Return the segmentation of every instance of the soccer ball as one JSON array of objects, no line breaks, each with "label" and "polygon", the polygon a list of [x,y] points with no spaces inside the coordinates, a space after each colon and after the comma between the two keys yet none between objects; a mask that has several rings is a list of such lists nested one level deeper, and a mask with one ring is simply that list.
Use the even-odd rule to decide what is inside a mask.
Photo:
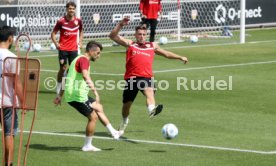
[{"label": "soccer ball", "polygon": [[174,124],[170,123],[167,124],[166,124],[162,127],[162,131],[163,137],[167,139],[171,139],[175,138],[178,134],[178,129]]},{"label": "soccer ball", "polygon": [[161,37],[159,40],[160,44],[162,44],[163,45],[168,43],[168,41],[167,37]]},{"label": "soccer ball", "polygon": [[56,47],[54,43],[51,43],[50,48],[52,50],[56,50]]},{"label": "soccer ball", "polygon": [[33,47],[33,51],[36,52],[40,52],[41,50],[41,45],[39,44],[34,44]]},{"label": "soccer ball", "polygon": [[28,42],[24,42],[23,47],[24,50],[28,50],[30,46],[30,43]]},{"label": "soccer ball", "polygon": [[198,37],[196,35],[192,35],[191,37],[190,35],[190,41],[191,43],[195,43],[198,42]]}]

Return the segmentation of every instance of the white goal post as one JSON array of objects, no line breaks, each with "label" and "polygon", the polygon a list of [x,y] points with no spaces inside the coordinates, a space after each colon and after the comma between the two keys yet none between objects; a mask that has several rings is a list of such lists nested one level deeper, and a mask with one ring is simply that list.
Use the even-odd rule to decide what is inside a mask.
[{"label": "white goal post", "polygon": [[[189,37],[195,35],[199,38],[199,41],[207,44],[216,43],[245,43],[245,17],[246,13],[245,6],[245,0],[162,0],[162,17],[157,27],[156,42],[163,36],[167,37],[169,42],[185,42],[189,41]],[[83,44],[92,39],[100,42],[107,46],[111,46],[113,42],[107,37],[110,32],[118,22],[121,19],[125,16],[131,17],[131,22],[129,26],[123,28],[120,34],[124,36],[133,37],[134,29],[141,21],[139,9],[139,0],[74,0],[77,4],[77,14],[82,18],[84,27],[84,40]],[[18,0],[17,5],[9,6],[14,8],[16,12],[12,18],[11,15],[1,16],[1,19],[6,19],[7,23],[18,28],[19,32],[27,32],[31,37],[35,43],[39,43],[45,49],[50,49],[51,41],[50,34],[57,20],[65,14],[65,4],[69,1],[65,0]]]}]

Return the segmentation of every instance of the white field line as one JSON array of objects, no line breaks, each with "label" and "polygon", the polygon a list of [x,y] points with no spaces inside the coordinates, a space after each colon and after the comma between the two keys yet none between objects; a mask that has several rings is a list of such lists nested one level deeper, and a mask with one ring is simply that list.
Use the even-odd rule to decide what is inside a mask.
[{"label": "white field line", "polygon": [[[241,152],[248,153],[263,154],[267,155],[276,154],[276,151],[264,151],[252,150],[235,148],[231,148],[214,146],[200,145],[190,144],[174,143],[168,142],[150,141],[146,140],[128,139],[119,139],[122,141],[127,141],[141,143],[156,144],[160,145],[164,145],[179,146],[196,148],[203,149],[208,149],[217,150],[228,151]],[[58,133],[44,132],[34,131],[31,133],[36,134],[46,135],[57,136],[76,137],[84,137],[84,135],[74,134],[70,134]],[[105,137],[93,136],[93,138],[107,140],[113,140],[113,138],[109,137]],[[25,133],[29,133],[29,131],[22,131]]]},{"label": "white field line", "polygon": [[[165,49],[173,49],[190,48],[207,47],[219,46],[232,45],[236,45],[241,43],[224,43],[222,44],[217,44],[201,45],[185,46],[168,47],[165,47]],[[52,55],[53,51],[44,51],[47,52],[52,53],[49,55],[45,55],[31,56],[28,57],[32,58],[44,58],[58,56],[58,52],[57,51],[54,55],[53,53]],[[266,41],[258,41],[246,42],[250,44],[269,43],[272,42],[276,42],[276,40],[268,40]],[[125,52],[125,48],[124,50],[110,51],[102,52],[102,54],[109,53],[123,53]]]},{"label": "white field line", "polygon": [[[155,73],[165,73],[172,72],[183,71],[200,70],[206,69],[223,68],[232,67],[243,66],[256,65],[263,64],[267,64],[276,63],[276,61],[265,61],[261,62],[253,62],[237,64],[228,64],[224,65],[210,66],[197,67],[187,68],[174,69],[164,70],[157,70],[153,72]],[[117,73],[119,74],[113,73],[93,73],[92,71],[91,75],[96,75],[113,76],[123,76],[124,74]],[[46,72],[50,72],[57,73],[57,70],[49,70],[43,69],[40,71]]]}]

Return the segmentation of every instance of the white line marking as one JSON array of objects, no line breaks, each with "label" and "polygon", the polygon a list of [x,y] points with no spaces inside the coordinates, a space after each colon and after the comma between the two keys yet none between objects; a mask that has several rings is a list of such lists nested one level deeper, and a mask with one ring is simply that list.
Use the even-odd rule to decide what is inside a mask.
[{"label": "white line marking", "polygon": [[198,70],[207,69],[222,68],[230,67],[245,66],[251,65],[266,64],[276,63],[276,61],[266,61],[264,62],[251,62],[247,63],[235,64],[230,64],[222,65],[212,66],[196,67],[191,68],[177,69],[163,70],[153,72],[155,73],[159,73],[170,72],[183,71]]},{"label": "white line marking", "polygon": [[[179,146],[196,148],[207,149],[218,150],[227,151],[231,151],[249,153],[263,154],[267,155],[276,154],[276,151],[264,151],[252,150],[235,148],[231,148],[214,146],[200,145],[190,144],[174,143],[168,142],[150,141],[146,140],[128,139],[119,139],[123,141],[128,141],[142,143],[154,144],[165,145]],[[58,136],[75,137],[84,137],[84,135],[72,134],[54,133],[48,132],[44,132],[34,131],[31,133],[35,134],[48,135]],[[109,137],[105,137],[93,136],[93,138],[100,139],[109,140],[113,140],[113,138]],[[25,133],[29,133],[29,131],[22,131]]]},{"label": "white line marking", "polygon": [[[230,67],[245,66],[252,65],[267,64],[276,63],[276,61],[265,61],[263,62],[253,62],[237,64],[228,64],[224,65],[210,66],[197,67],[187,68],[176,69],[162,70],[157,70],[153,72],[155,73],[165,73],[172,72],[183,71],[200,70],[206,69],[223,68]],[[107,73],[100,73],[92,72],[91,75],[95,75],[112,76],[122,76],[125,74]],[[40,71],[48,72],[52,72],[57,73],[57,70],[49,70],[43,69]]]},{"label": "white line marking", "polygon": [[[207,47],[219,46],[232,45],[236,45],[241,43],[225,43],[223,44],[217,44],[201,45],[185,46],[168,47],[163,47],[166,49],[173,49],[190,48]],[[58,52],[55,53],[57,54],[43,55],[34,56],[30,56],[28,57],[35,58],[44,58],[56,56],[56,57],[58,56]],[[248,42],[246,43],[252,44],[267,43],[272,42],[276,42],[276,40],[268,40],[266,41],[254,41]],[[110,51],[102,52],[103,54],[108,53],[125,53],[125,50],[118,50],[116,51]],[[44,51],[46,52],[53,53],[53,51]]]}]

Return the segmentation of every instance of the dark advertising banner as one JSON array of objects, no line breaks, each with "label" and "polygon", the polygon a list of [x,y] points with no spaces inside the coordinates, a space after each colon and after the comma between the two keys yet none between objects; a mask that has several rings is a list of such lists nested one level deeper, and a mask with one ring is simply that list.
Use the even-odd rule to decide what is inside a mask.
[{"label": "dark advertising banner", "polygon": [[[181,22],[182,28],[203,27],[211,27],[231,25],[239,25],[240,19],[240,3],[237,1],[215,1],[203,2],[189,1],[181,4],[182,11],[181,16],[182,17]],[[245,15],[246,19],[246,25],[253,24],[276,23],[276,0],[247,0],[246,7]]]},{"label": "dark advertising banner", "polygon": [[19,27],[21,22],[22,22],[22,18],[21,20],[18,16],[17,18],[17,7],[10,7],[6,6],[8,7],[0,7],[0,26],[7,25],[14,27]]},{"label": "dark advertising banner", "polygon": [[247,0],[246,7],[248,9],[256,9],[252,12],[255,14],[260,14],[261,16],[262,17],[252,18],[254,17],[248,18],[246,20],[246,24],[254,24],[271,23],[276,23],[276,0]]}]

